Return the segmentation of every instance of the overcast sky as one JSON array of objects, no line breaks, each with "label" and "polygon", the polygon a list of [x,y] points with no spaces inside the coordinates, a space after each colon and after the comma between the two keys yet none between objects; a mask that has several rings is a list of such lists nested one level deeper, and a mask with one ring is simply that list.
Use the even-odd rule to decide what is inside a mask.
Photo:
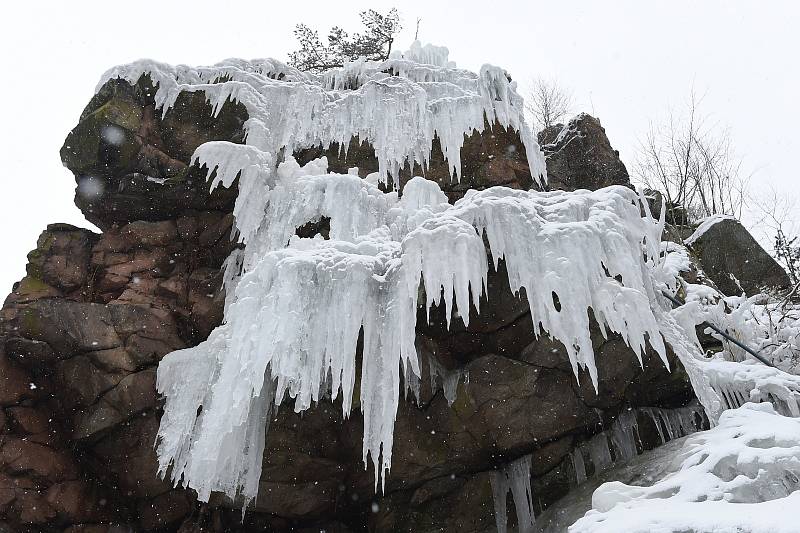
[{"label": "overcast sky", "polygon": [[333,24],[357,30],[359,10],[399,8],[406,26],[397,43],[404,49],[413,38],[415,20],[421,17],[420,40],[449,47],[451,59],[464,68],[477,69],[485,62],[505,67],[520,82],[536,76],[556,79],[575,93],[575,111],[588,111],[600,118],[611,140],[630,169],[638,140],[669,106],[681,106],[692,88],[705,95],[704,108],[716,120],[727,125],[747,171],[755,171],[754,181],[759,192],[773,187],[786,197],[800,192],[798,168],[800,111],[797,102],[800,77],[800,3],[792,1],[568,1],[405,1],[336,2],[210,1],[138,0],[122,3],[99,1],[46,2],[32,0],[5,2],[0,43],[5,67],[0,92],[3,104],[0,149],[4,185],[0,197],[0,290],[4,295],[24,273],[25,257],[48,222],[66,222],[91,228],[72,202],[74,179],[60,163],[59,147],[93,94],[98,79],[108,67],[145,57],[171,63],[207,65],[228,57],[284,59],[295,46],[292,29],[300,21],[325,32]]}]

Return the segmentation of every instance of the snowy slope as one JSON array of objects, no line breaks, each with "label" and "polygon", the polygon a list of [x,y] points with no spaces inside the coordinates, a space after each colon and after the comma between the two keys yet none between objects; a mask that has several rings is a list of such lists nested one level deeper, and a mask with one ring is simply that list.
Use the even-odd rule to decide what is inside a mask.
[{"label": "snowy slope", "polygon": [[[659,461],[664,467],[654,480],[647,476],[635,475],[643,485],[630,485],[615,481],[602,484],[592,495],[592,510],[568,528],[570,533],[642,533],[687,531],[698,532],[729,532],[771,533],[796,532],[798,528],[795,511],[800,498],[800,419],[778,415],[769,403],[747,403],[740,408],[725,411],[715,428],[687,437],[680,448],[671,445],[668,454],[656,451],[651,459]],[[645,462],[640,468],[650,469],[650,462]]]},{"label": "snowy slope", "polygon": [[[601,477],[605,484],[588,483],[546,512],[542,521],[542,531],[562,531],[585,511],[590,511],[568,528],[571,533],[636,532],[789,532],[798,530],[795,513],[800,486],[800,383],[800,377],[756,362],[734,345],[725,341],[722,352],[698,361],[707,386],[721,400],[720,413],[713,429],[690,436],[679,446],[677,441],[651,452]],[[787,364],[787,355],[799,350],[796,313],[784,300],[775,302],[763,295],[750,298],[726,297],[710,287],[686,283],[676,276],[689,267],[687,250],[671,243],[662,243],[667,254],[659,277],[664,280],[673,275],[675,283],[664,283],[672,292],[683,291],[688,302],[670,313],[687,336],[697,343],[694,326],[706,322],[714,324],[759,350],[763,355],[779,364]]]},{"label": "snowy slope", "polygon": [[701,219],[696,229],[684,242],[690,246],[716,224],[724,220],[736,220],[736,218],[730,215],[711,215],[711,216]]}]

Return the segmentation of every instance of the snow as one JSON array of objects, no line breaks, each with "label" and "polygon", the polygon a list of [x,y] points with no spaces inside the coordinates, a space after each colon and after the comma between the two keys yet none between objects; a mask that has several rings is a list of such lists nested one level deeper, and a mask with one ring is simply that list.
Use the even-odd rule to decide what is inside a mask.
[{"label": "snow", "polygon": [[644,486],[630,485],[615,481],[603,484],[593,493],[591,510],[568,529],[570,533],[709,531],[787,532],[796,530],[795,509],[800,500],[800,479],[797,474],[800,470],[800,419],[780,416],[769,403],[747,403],[737,409],[725,411],[714,428],[688,437],[680,448],[661,460],[666,467],[655,480],[646,480]]},{"label": "snow", "polygon": [[446,67],[455,68],[455,63],[449,61],[449,52],[448,48],[427,44],[423,46],[420,41],[414,41],[406,52],[392,52],[392,59],[405,59],[415,63]]},{"label": "snow", "polygon": [[[702,318],[727,332],[740,340],[746,340],[756,351],[782,370],[795,374],[800,373],[800,309],[787,300],[780,300],[761,294],[750,297],[737,296],[727,297],[717,294],[715,298],[707,298],[701,308]],[[733,361],[745,361],[751,357],[742,349],[723,339],[713,332],[708,332],[723,342],[726,357]],[[693,287],[692,291],[696,293],[697,289]]]},{"label": "snow", "polygon": [[[727,297],[711,286],[687,283],[676,276],[675,283],[665,283],[666,278],[685,269],[686,249],[676,244],[665,247],[666,256],[662,264],[666,272],[657,273],[657,278],[664,284],[663,288],[674,295],[680,290],[684,291],[686,303],[670,312],[670,317],[694,346],[699,347],[695,327],[704,323],[712,324],[748,345],[780,368],[772,368],[755,361],[750,355],[709,328],[704,331],[722,343],[722,351],[707,357],[696,354],[692,364],[702,373],[703,389],[695,388],[696,393],[709,395],[704,404],[713,422],[721,410],[736,408],[747,402],[769,401],[778,411],[789,416],[800,416],[800,377],[796,373],[800,351],[800,313],[786,301],[777,302],[771,297],[759,294],[748,298],[740,296]],[[718,399],[719,405],[710,408]],[[683,265],[675,269],[669,265]]]},{"label": "snow", "polygon": [[735,216],[720,214],[715,214],[702,219],[701,218],[697,227],[690,237],[685,240],[685,244],[690,246],[694,243],[712,227],[716,224],[724,220],[737,220]]},{"label": "snow", "polygon": [[679,278],[681,271],[686,271],[687,250],[682,246],[662,243],[663,259],[652,274],[658,288],[670,294],[685,293],[686,303],[663,314],[658,314],[662,334],[675,351],[689,374],[694,390],[713,424],[724,410],[738,407],[746,402],[771,401],[778,411],[789,416],[800,416],[800,376],[761,364],[735,345],[723,339],[709,328],[704,331],[722,342],[723,350],[715,354],[702,354],[695,327],[705,323],[712,324],[745,343],[786,370],[795,370],[800,347],[800,318],[795,310],[764,295],[749,297],[727,297],[711,286],[688,283]]}]

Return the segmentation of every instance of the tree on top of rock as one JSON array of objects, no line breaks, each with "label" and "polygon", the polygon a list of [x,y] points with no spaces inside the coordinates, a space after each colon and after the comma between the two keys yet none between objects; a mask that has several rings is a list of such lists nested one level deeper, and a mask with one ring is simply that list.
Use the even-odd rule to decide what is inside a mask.
[{"label": "tree on top of rock", "polygon": [[571,92],[561,86],[554,80],[549,80],[541,78],[534,78],[525,96],[525,109],[537,130],[541,131],[555,124],[569,113],[573,103]]},{"label": "tree on top of rock", "polygon": [[375,61],[388,60],[395,37],[402,28],[398,11],[393,7],[385,15],[371,9],[361,12],[360,17],[365,28],[364,32],[350,35],[337,25],[330,29],[327,39],[327,46],[320,40],[318,32],[303,24],[298,24],[294,31],[300,46],[298,50],[289,54],[289,64],[303,71],[321,72],[328,69],[342,67],[346,61],[350,61],[363,57]]}]

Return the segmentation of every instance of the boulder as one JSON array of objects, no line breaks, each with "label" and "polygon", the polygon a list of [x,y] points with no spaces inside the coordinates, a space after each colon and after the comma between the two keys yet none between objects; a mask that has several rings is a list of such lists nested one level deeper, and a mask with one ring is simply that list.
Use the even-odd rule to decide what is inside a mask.
[{"label": "boulder", "polygon": [[787,272],[759,244],[744,226],[733,217],[715,216],[702,221],[696,231],[686,241],[698,257],[703,271],[725,295],[756,294],[764,290],[786,289],[790,287],[790,281]]},{"label": "boulder", "polygon": [[611,185],[619,185],[630,186],[629,176],[626,168],[619,157],[619,152],[612,147],[603,127],[598,119],[582,112],[565,125],[557,124],[549,127],[538,134],[538,139],[546,158],[549,189],[569,190],[584,189],[594,190]]},{"label": "boulder", "polygon": [[107,81],[92,99],[82,113],[79,123],[69,134],[61,150],[62,162],[74,173],[77,184],[75,202],[89,220],[102,229],[135,221],[157,221],[177,217],[190,210],[221,209],[229,211],[235,198],[236,190],[220,188],[210,194],[206,180],[206,170],[191,165],[191,156],[197,146],[210,140],[243,141],[247,111],[241,103],[225,102],[217,115],[203,93],[182,93],[169,111],[162,117],[161,109],[156,109],[153,97],[155,90],[148,76],[143,76],[134,86],[120,79]]}]

